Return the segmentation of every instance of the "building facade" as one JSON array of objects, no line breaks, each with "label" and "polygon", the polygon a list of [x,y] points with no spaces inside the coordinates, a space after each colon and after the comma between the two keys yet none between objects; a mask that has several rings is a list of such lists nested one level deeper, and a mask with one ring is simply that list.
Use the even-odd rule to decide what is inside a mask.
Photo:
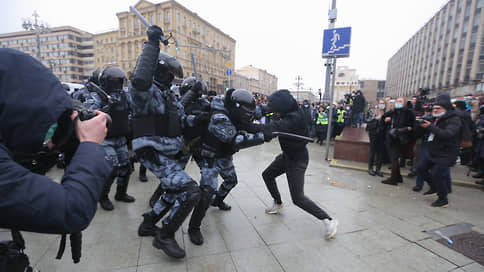
[{"label": "building facade", "polygon": [[[228,85],[228,77],[226,73],[228,61],[235,66],[235,40],[196,14],[175,1],[171,0],[155,4],[144,0],[140,0],[134,7],[151,23],[160,26],[166,36],[173,35],[168,46],[161,45],[161,50],[177,58],[182,64],[185,77],[194,76],[191,54],[193,54],[198,75],[208,83],[209,89],[222,93]],[[119,22],[119,29],[94,35],[96,67],[102,67],[113,64],[117,65],[130,74],[136,65],[136,61],[146,40],[146,28],[138,18],[131,12],[125,11],[116,14]]]},{"label": "building facade", "polygon": [[307,90],[303,90],[297,91],[292,90],[290,91],[291,95],[297,100],[299,104],[302,104],[304,100],[310,101],[308,102],[310,103],[318,103],[320,98],[311,91]]},{"label": "building facade", "polygon": [[[94,58],[93,39],[92,34],[70,26],[52,27],[39,35],[40,47],[40,61],[47,67],[63,82],[80,83],[88,79],[89,75],[94,69]],[[0,48],[13,48],[31,55],[38,59],[38,47],[35,31],[22,31],[12,33],[0,34]]]},{"label": "building facade", "polygon": [[371,104],[376,105],[378,100],[379,99],[384,97],[385,81],[383,80],[360,80],[359,83],[360,89],[365,97],[366,101]]},{"label": "building facade", "polygon": [[333,102],[339,102],[344,99],[344,95],[350,93],[359,89],[359,81],[356,69],[351,69],[346,66],[337,66],[336,69],[336,73]]},{"label": "building facade", "polygon": [[249,86],[248,90],[254,93],[258,93],[263,94],[268,96],[272,93],[277,90],[277,82],[278,80],[276,76],[268,73],[266,70],[260,69],[249,65],[236,70],[237,74],[245,76],[249,79]]},{"label": "building facade", "polygon": [[431,97],[442,91],[450,92],[453,97],[477,92],[480,88],[484,91],[484,17],[483,0],[451,0],[445,5],[412,37],[388,61],[386,84],[386,95],[395,96],[410,96],[416,93],[419,88],[429,88]]}]

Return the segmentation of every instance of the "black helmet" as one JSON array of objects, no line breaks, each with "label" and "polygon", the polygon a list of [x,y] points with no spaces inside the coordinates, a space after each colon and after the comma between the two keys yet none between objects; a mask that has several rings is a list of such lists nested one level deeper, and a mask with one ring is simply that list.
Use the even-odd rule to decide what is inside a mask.
[{"label": "black helmet", "polygon": [[[184,96],[183,95],[189,90],[192,89],[195,84],[197,81],[198,80],[194,77],[189,77],[185,79],[184,79],[180,87],[180,95]],[[206,94],[208,90],[208,87],[205,81],[201,80],[200,80],[202,87],[201,92],[200,90],[199,94]]]},{"label": "black helmet", "polygon": [[102,73],[102,69],[100,68],[96,68],[98,69],[94,70],[88,80],[90,82],[92,82],[97,85],[100,85],[99,80],[100,74]]},{"label": "black helmet", "polygon": [[104,69],[99,77],[99,81],[101,88],[107,92],[118,91],[123,89],[123,86],[127,78],[126,74],[125,73],[120,67],[116,66],[112,66]]},{"label": "black helmet", "polygon": [[244,89],[238,89],[234,90],[232,89],[227,92],[225,100],[226,102],[227,108],[231,117],[235,123],[245,123],[253,121],[256,109],[256,105],[255,100],[252,94],[248,91]]},{"label": "black helmet", "polygon": [[183,69],[181,63],[174,57],[162,52],[159,53],[158,64],[155,73],[154,77],[156,81],[163,84],[170,85],[175,77],[183,78]]}]

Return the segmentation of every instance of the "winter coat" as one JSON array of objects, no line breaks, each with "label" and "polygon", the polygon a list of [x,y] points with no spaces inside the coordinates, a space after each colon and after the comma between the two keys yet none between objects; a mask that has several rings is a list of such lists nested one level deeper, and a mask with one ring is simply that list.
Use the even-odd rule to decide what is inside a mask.
[{"label": "winter coat", "polygon": [[352,110],[353,112],[358,113],[362,112],[365,110],[366,100],[363,95],[356,95],[353,101]]},{"label": "winter coat", "polygon": [[450,110],[443,116],[437,119],[437,122],[432,124],[427,128],[430,132],[428,139],[428,156],[431,161],[437,164],[441,164],[450,166],[454,165],[458,155],[460,143],[460,136],[462,123],[460,118],[454,110]]},{"label": "winter coat", "polygon": [[106,154],[102,145],[90,142],[81,143],[67,168],[60,184],[45,176],[36,174],[23,167],[13,160],[13,151],[32,154],[40,151],[47,132],[63,113],[72,109],[72,101],[59,81],[43,64],[28,55],[12,49],[0,49],[0,133],[3,139],[0,145],[0,227],[34,232],[58,234],[78,232],[87,227],[96,212],[98,199],[105,181],[112,170],[110,163],[106,160]]}]

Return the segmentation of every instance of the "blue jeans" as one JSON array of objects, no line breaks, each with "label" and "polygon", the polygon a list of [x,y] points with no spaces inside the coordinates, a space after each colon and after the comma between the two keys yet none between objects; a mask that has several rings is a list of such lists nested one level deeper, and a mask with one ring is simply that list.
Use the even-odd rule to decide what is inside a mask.
[{"label": "blue jeans", "polygon": [[[428,150],[425,146],[425,152],[422,152],[422,157],[418,165],[417,169],[417,173],[421,178],[421,183],[423,186],[423,180],[427,180],[430,184],[431,190],[436,191],[440,199],[447,199],[447,195],[451,190],[451,184],[450,167],[447,165],[437,164],[431,161],[428,157]],[[419,177],[417,177],[417,186],[419,183]]]},{"label": "blue jeans", "polygon": [[[426,143],[422,143],[422,147],[419,160],[417,163],[417,165],[416,169],[419,169],[425,167],[423,164],[428,162],[427,157],[428,148]],[[418,172],[417,173],[416,182],[416,186],[422,188],[424,184],[424,175]]]},{"label": "blue jeans", "polygon": [[353,127],[360,127],[362,126],[363,116],[363,112],[355,112],[353,115]]}]

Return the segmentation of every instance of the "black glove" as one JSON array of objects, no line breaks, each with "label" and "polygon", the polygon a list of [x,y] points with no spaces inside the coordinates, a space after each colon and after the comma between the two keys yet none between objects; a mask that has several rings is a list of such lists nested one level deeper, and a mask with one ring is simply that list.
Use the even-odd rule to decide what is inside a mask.
[{"label": "black glove", "polygon": [[194,122],[196,125],[203,124],[207,124],[210,120],[210,113],[206,112],[202,112],[195,117]]},{"label": "black glove", "polygon": [[149,40],[149,41],[154,42],[160,42],[162,37],[164,36],[162,29],[158,26],[157,25],[153,25],[149,27],[148,28],[146,32]]}]

